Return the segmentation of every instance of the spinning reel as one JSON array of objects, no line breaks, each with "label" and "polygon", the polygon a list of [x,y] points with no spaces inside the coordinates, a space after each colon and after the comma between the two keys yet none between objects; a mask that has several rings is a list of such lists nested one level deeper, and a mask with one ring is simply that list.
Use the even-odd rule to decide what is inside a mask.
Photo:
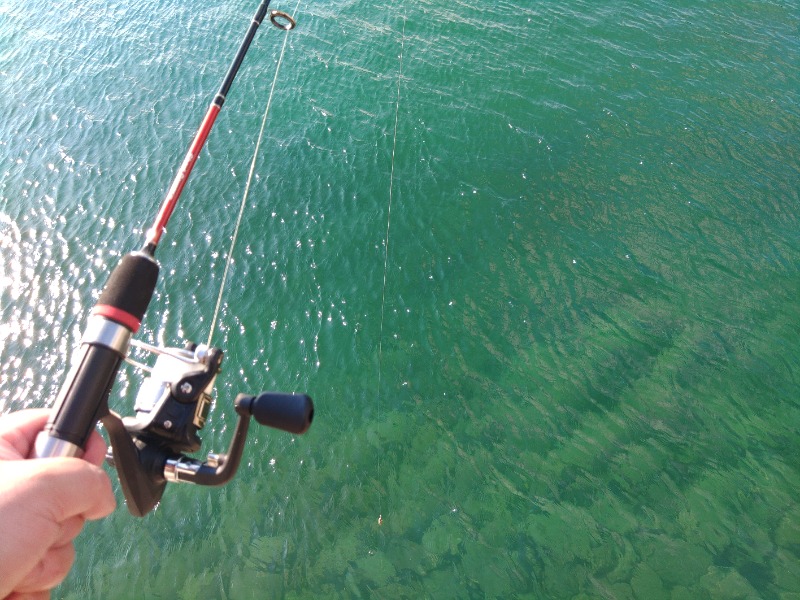
[{"label": "spinning reel", "polygon": [[168,482],[185,482],[208,486],[219,486],[229,482],[240,465],[251,416],[260,424],[301,435],[310,427],[314,412],[313,402],[308,395],[266,392],[257,396],[239,394],[233,402],[238,418],[228,451],[224,454],[211,454],[202,462],[184,454],[197,452],[202,444],[198,432],[204,427],[212,402],[211,392],[223,358],[223,352],[217,348],[188,343],[184,349],[156,347],[132,340],[133,345],[158,356],[152,368],[128,359],[131,364],[150,373],[139,390],[134,407],[135,416],[122,418],[111,412],[101,418],[111,442],[106,461],[116,468],[129,510],[134,516],[144,516],[158,503]]}]

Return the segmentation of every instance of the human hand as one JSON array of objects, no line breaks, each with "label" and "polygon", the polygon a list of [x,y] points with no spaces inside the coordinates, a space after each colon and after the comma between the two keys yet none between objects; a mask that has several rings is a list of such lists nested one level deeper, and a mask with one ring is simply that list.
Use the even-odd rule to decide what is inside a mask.
[{"label": "human hand", "polygon": [[28,460],[37,434],[45,427],[50,410],[25,410],[0,417],[0,598],[26,599],[49,598],[49,591],[66,577],[74,560],[73,540],[78,534],[86,521],[105,517],[115,509],[115,501],[109,477],[100,467],[106,451],[105,442],[96,431],[92,432],[83,458],[49,458]]}]

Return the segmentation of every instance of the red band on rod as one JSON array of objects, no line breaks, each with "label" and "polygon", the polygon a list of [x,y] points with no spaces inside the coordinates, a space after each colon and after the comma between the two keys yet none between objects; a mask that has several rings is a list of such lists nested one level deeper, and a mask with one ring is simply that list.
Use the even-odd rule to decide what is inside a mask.
[{"label": "red band on rod", "polygon": [[141,323],[139,319],[127,312],[109,305],[97,305],[92,309],[91,314],[104,317],[108,319],[116,322],[124,326],[134,333],[138,331]]}]

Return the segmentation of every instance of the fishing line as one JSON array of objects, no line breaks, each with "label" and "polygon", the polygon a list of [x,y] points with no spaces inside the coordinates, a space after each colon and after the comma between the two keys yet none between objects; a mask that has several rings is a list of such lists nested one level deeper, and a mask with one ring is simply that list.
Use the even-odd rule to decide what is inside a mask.
[{"label": "fishing line", "polygon": [[399,71],[397,81],[395,115],[393,142],[391,157],[390,178],[389,193],[387,211],[387,222],[385,240],[385,251],[383,277],[380,326],[379,337],[379,351],[378,356],[379,360],[378,371],[378,389],[380,394],[380,386],[382,378],[382,346],[384,323],[388,265],[390,234],[391,211],[393,198],[396,145],[397,139],[399,115],[399,109],[401,93],[401,84],[403,73],[403,63],[405,36],[406,16],[405,7],[404,5],[403,24],[401,38],[401,50],[399,58]]},{"label": "fishing line", "polygon": [[[227,279],[234,251],[238,238],[241,223],[247,202],[256,167],[257,160],[260,150],[270,109],[288,39],[289,28],[278,26],[286,30],[286,32],[271,87],[251,163],[230,246],[228,252],[216,304],[211,323],[207,345],[211,346],[216,323],[220,312]],[[298,1],[293,12],[293,16],[297,13],[301,0]],[[275,23],[274,12],[270,19]]]}]

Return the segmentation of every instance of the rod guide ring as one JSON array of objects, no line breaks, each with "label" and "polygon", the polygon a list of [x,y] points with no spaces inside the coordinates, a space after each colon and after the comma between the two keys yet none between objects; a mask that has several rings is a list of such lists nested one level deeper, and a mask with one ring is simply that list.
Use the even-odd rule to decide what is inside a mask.
[{"label": "rod guide ring", "polygon": [[282,11],[276,10],[272,10],[270,13],[270,20],[275,27],[287,31],[293,29],[296,25],[295,20],[288,14]]}]

